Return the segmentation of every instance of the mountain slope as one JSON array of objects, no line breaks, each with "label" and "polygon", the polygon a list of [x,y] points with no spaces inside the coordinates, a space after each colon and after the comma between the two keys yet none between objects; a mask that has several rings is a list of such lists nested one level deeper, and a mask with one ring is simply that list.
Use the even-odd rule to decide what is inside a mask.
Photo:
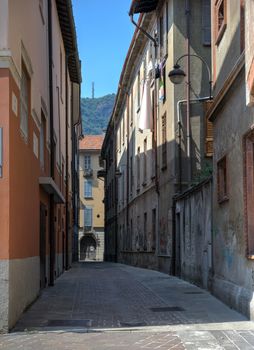
[{"label": "mountain slope", "polygon": [[102,134],[107,127],[108,122],[111,115],[114,104],[115,98],[115,94],[110,94],[105,96],[97,98],[91,99],[93,98],[81,98],[81,110],[83,127],[83,131],[85,135],[91,135]]}]

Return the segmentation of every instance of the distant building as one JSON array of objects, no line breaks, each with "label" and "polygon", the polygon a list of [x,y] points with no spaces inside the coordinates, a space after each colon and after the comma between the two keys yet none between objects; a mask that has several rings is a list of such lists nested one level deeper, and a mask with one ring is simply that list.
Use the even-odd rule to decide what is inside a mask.
[{"label": "distant building", "polygon": [[0,4],[0,199],[0,238],[0,331],[8,331],[16,322],[23,311],[36,299],[41,289],[49,285],[53,285],[55,280],[63,271],[71,266],[73,249],[74,233],[77,218],[78,192],[74,193],[74,186],[77,182],[77,141],[81,133],[80,108],[80,62],[77,47],[75,28],[70,0],[21,1],[3,0]]},{"label": "distant building", "polygon": [[82,261],[88,260],[103,261],[104,257],[104,206],[103,202],[104,194],[104,180],[101,178],[97,178],[97,172],[101,170],[100,161],[100,154],[104,136],[102,135],[86,135],[79,145],[80,186],[80,219],[79,242],[79,260]]}]

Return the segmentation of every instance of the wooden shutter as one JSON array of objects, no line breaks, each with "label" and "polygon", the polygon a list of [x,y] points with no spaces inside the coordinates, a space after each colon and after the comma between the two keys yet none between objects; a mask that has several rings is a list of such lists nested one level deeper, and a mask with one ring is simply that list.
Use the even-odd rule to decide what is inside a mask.
[{"label": "wooden shutter", "polygon": [[211,45],[211,0],[202,0],[202,32],[203,36],[202,41],[203,41],[203,45]]},{"label": "wooden shutter", "polygon": [[213,124],[208,119],[208,113],[207,113],[210,107],[213,102],[212,101],[208,101],[204,103],[204,107],[205,125],[205,156],[208,157],[212,157],[213,155]]}]

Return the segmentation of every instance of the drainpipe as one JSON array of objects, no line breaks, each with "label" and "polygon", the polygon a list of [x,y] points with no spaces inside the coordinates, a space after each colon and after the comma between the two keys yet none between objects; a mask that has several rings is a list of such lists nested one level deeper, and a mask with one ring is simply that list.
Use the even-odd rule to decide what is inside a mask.
[{"label": "drainpipe", "polygon": [[[65,149],[66,157],[66,167],[65,171],[66,181],[66,191],[65,195],[66,199],[65,207],[66,225],[66,244],[65,248],[66,264],[65,269],[68,270],[69,268],[69,228],[70,224],[69,205],[69,171],[68,165],[69,167],[69,152],[68,125],[69,103],[69,99],[68,78],[68,66],[69,58],[72,56],[76,55],[76,51],[72,51],[74,52],[66,53],[65,60],[65,114],[65,121],[66,145]],[[70,123],[72,123],[72,119],[71,117]],[[71,99],[72,97],[72,90],[71,92]]]},{"label": "drainpipe", "polygon": [[[118,232],[118,222],[117,217],[118,205],[117,207],[118,201],[118,181],[116,181],[116,178],[114,174],[114,176],[115,194],[115,221],[114,219],[115,225],[114,229],[115,231],[115,262],[119,261],[118,260],[117,248],[118,244],[118,236],[117,238]],[[115,157],[114,164],[114,173],[115,175],[117,171],[117,154],[116,143],[116,139],[115,141],[116,136],[115,129],[116,131],[115,123],[114,121],[113,132],[113,139],[114,141],[113,145],[114,149],[114,159]]]},{"label": "drainpipe", "polygon": [[[52,67],[53,59],[53,53],[52,30],[52,1],[48,0],[48,47],[49,81],[49,108],[50,130],[50,176],[54,179],[55,156],[54,141],[54,122],[53,117],[54,119],[53,112],[53,65]],[[50,219],[49,228],[50,252],[50,274],[49,285],[52,286],[54,285],[55,257],[55,233],[54,210],[55,205],[54,200],[54,196],[52,193],[50,196],[50,206],[49,221]]]},{"label": "drainpipe", "polygon": [[69,104],[69,100],[68,79],[68,60],[69,56],[67,55],[66,54],[65,65],[65,130],[66,144],[65,142],[66,164],[65,174],[66,180],[66,186],[65,191],[66,189],[65,198],[66,196],[65,211],[66,220],[65,221],[66,225],[65,230],[66,237],[65,244],[66,242],[65,249],[65,254],[66,260],[65,258],[66,263],[65,268],[67,271],[69,268],[69,173],[68,169],[69,163],[69,155],[68,150],[69,146],[68,137],[68,124]]},{"label": "drainpipe", "polygon": [[190,118],[190,1],[186,0],[185,6],[186,24],[186,35],[187,57],[187,90],[186,95],[187,99],[187,103],[186,108],[187,106],[186,115],[186,128],[187,148],[187,160],[188,164],[187,177],[188,186],[190,185],[191,181],[192,174],[191,153],[191,139]]},{"label": "drainpipe", "polygon": [[[127,194],[126,213],[126,219],[127,229],[127,233],[128,241],[130,237],[130,233],[131,235],[133,234],[129,232],[129,94],[127,93],[126,92],[127,110],[127,140],[126,144],[127,150],[127,180],[126,178],[127,185],[126,183],[127,189]],[[129,247],[129,241],[128,243],[128,249]]]},{"label": "drainpipe", "polygon": [[153,42],[155,47],[159,46],[158,45],[157,40],[154,38],[146,31],[136,22],[134,20],[133,14],[130,14],[130,19],[131,21],[137,29],[138,29],[148,38]]}]

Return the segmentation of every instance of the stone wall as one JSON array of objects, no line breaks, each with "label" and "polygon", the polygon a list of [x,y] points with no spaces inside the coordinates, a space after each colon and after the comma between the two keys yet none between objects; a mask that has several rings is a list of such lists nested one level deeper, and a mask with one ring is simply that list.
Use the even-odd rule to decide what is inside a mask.
[{"label": "stone wall", "polygon": [[186,192],[182,195],[177,197],[175,203],[175,237],[174,241],[175,249],[175,271],[180,277],[207,289],[209,288],[212,265],[212,231],[211,227],[212,219],[212,182],[210,178]]}]

